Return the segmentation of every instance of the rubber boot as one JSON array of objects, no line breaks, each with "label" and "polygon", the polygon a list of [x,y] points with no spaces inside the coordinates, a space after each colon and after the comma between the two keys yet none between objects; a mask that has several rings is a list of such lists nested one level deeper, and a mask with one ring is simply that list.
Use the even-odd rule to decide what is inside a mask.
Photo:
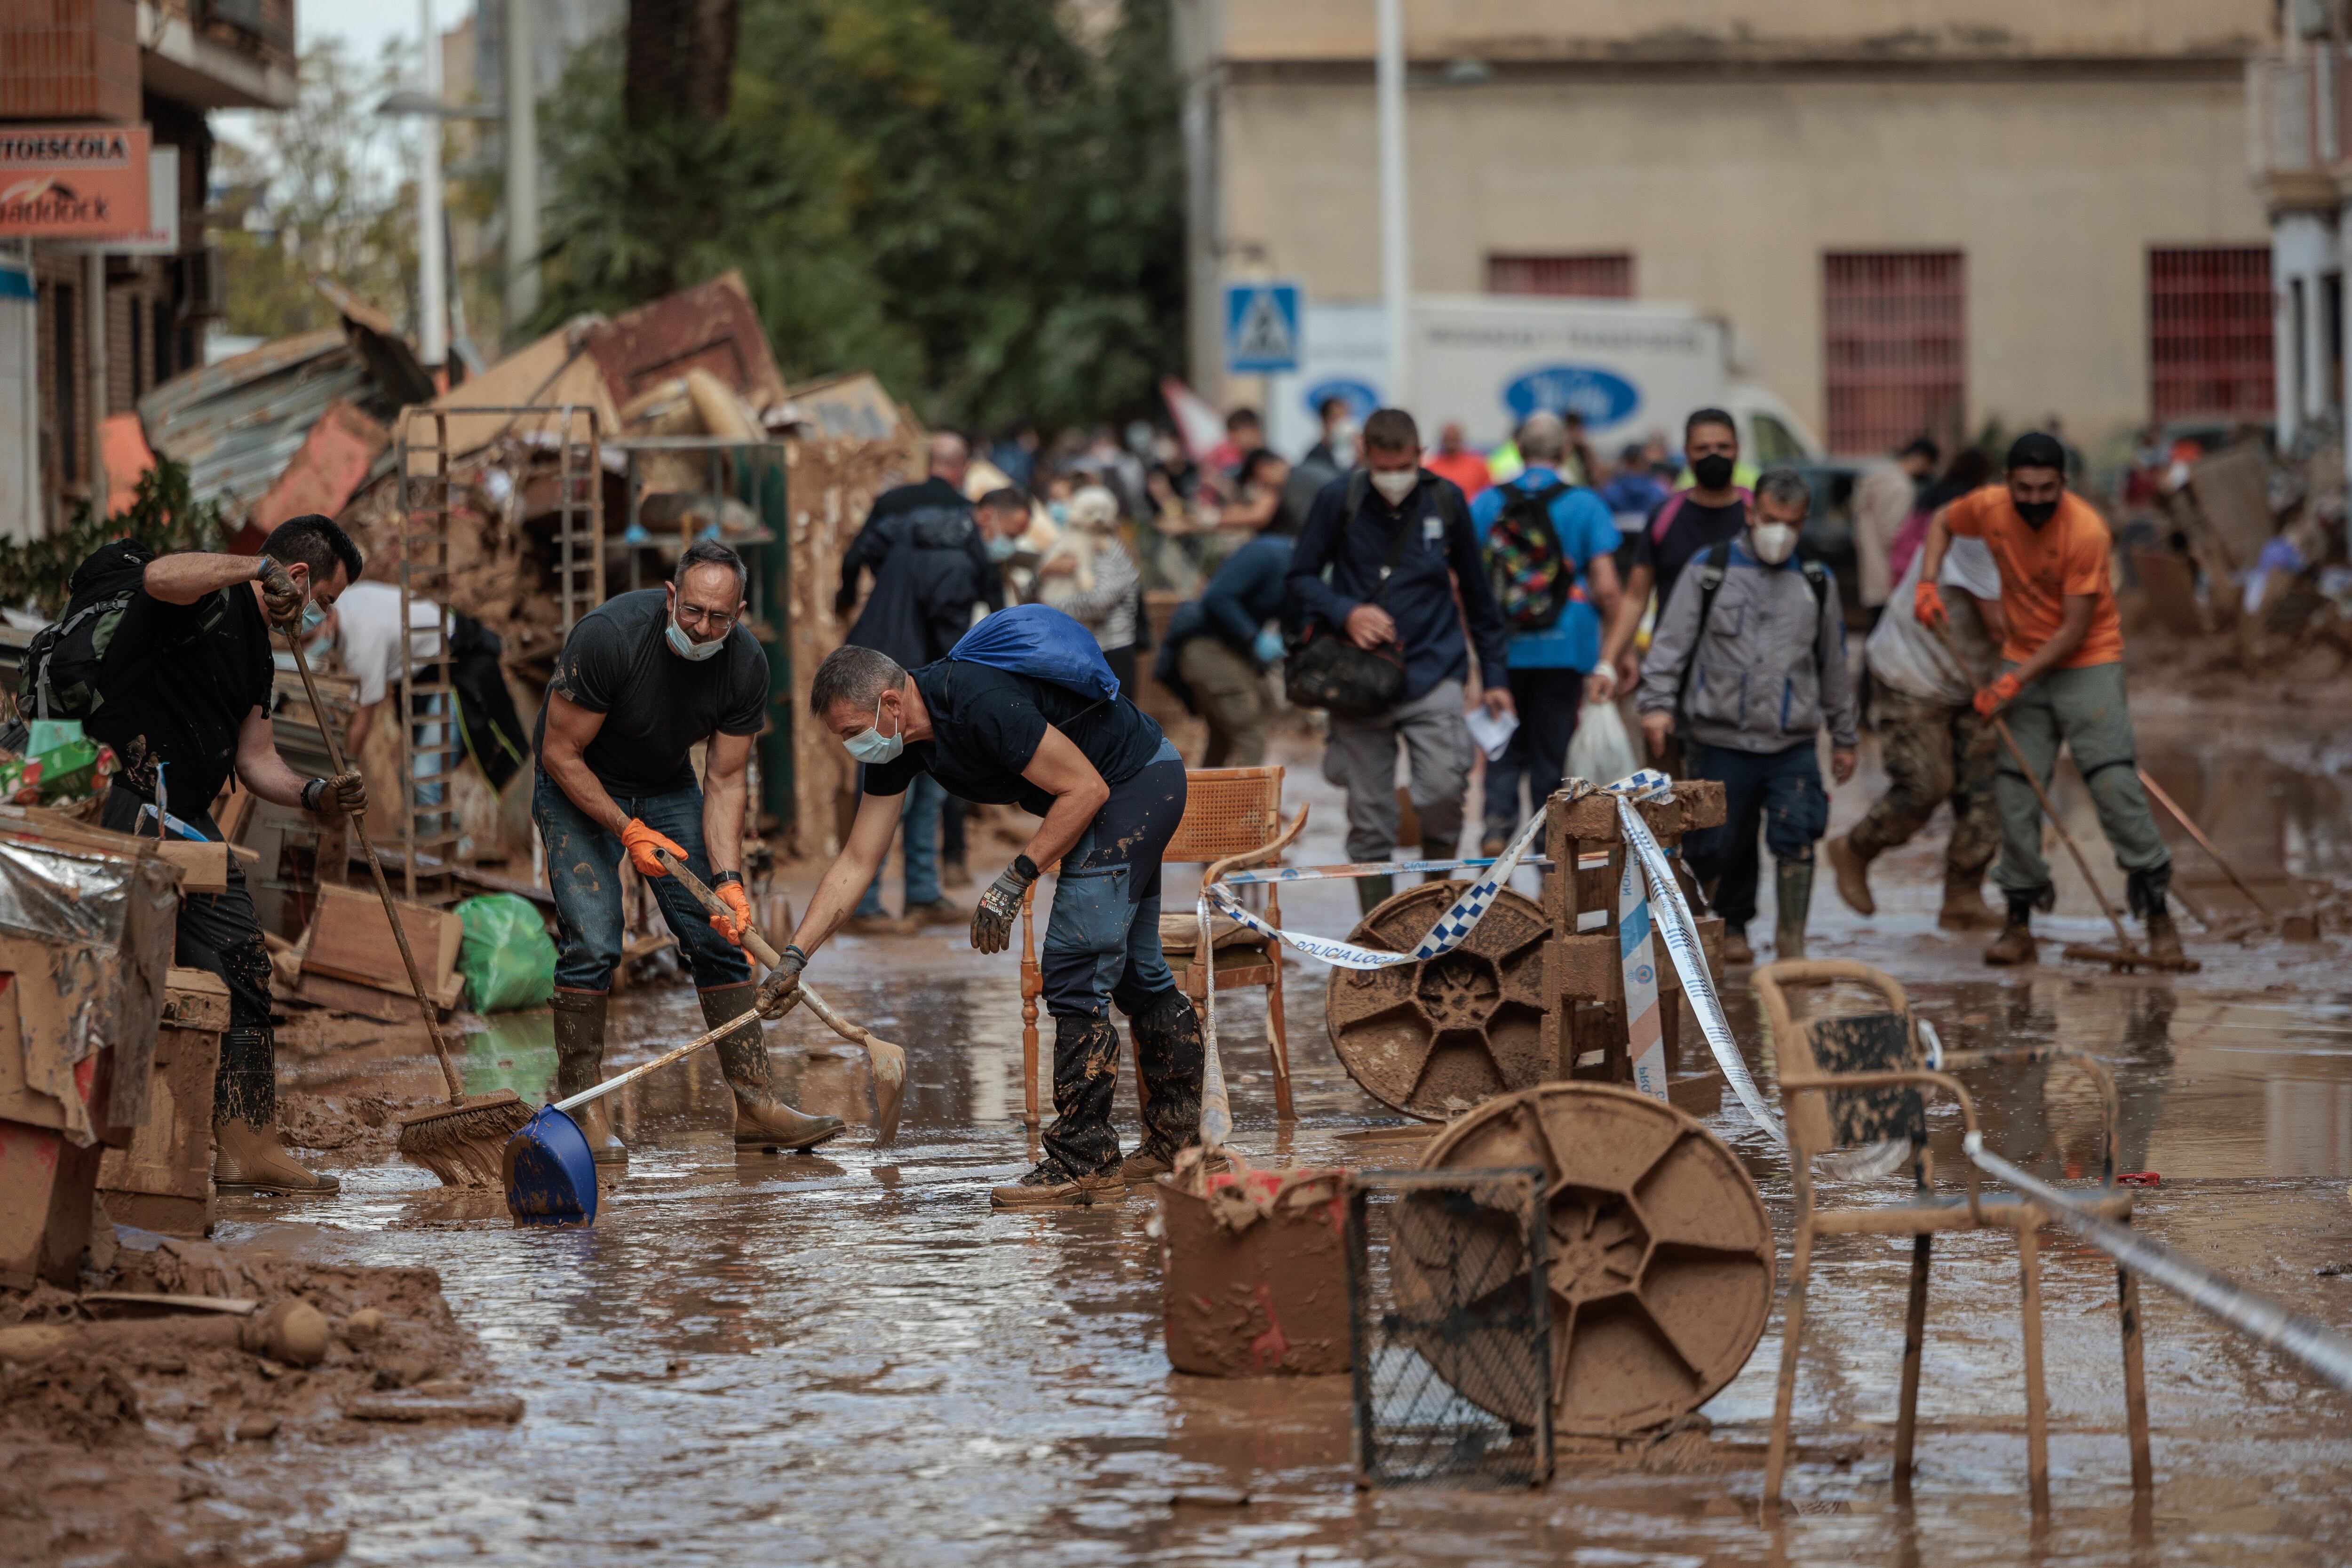
[{"label": "rubber boot", "polygon": [[1121,1174],[1129,1181],[1143,1180],[1172,1169],[1177,1152],[1197,1142],[1205,1067],[1205,1046],[1198,1013],[1183,992],[1171,988],[1156,995],[1129,1020],[1143,1089],[1144,1140],[1120,1164]]},{"label": "rubber boot", "polygon": [[2126,884],[2126,900],[2132,912],[2144,921],[2151,958],[2177,963],[2186,959],[2179,936],[2168,908],[2168,896],[2171,868],[2168,862],[2129,873]]},{"label": "rubber boot", "polygon": [[2038,947],[2029,926],[2035,901],[2032,894],[2020,895],[2012,893],[2007,896],[2007,916],[2000,934],[1984,954],[1984,963],[1993,965],[2031,964],[2038,960]]},{"label": "rubber boot", "polygon": [[1875,902],[1868,883],[1867,869],[1876,852],[1866,846],[1853,844],[1853,835],[1848,834],[1829,840],[1825,847],[1840,897],[1855,911],[1865,916],[1875,916]]},{"label": "rubber boot", "polygon": [[267,1193],[294,1195],[331,1195],[340,1191],[337,1178],[310,1171],[287,1154],[276,1128],[274,1039],[268,1028],[247,1028],[224,1031],[215,1081],[214,1184],[220,1194]]},{"label": "rubber boot", "polygon": [[[607,994],[558,989],[551,998],[557,1060],[556,1092],[560,1100],[601,1083],[608,998]],[[625,1164],[628,1152],[611,1121],[609,1096],[569,1112],[588,1143],[595,1164]]]},{"label": "rubber boot", "polygon": [[1017,1183],[992,1189],[992,1206],[1002,1208],[1085,1205],[1121,1200],[1126,1193],[1116,1131],[1110,1124],[1120,1048],[1117,1030],[1108,1018],[1056,1015],[1053,1072],[1054,1122],[1044,1131],[1045,1157]]},{"label": "rubber boot", "polygon": [[1806,929],[1814,877],[1813,862],[1776,860],[1776,961],[1801,960],[1806,957]]},{"label": "rubber boot", "polygon": [[1994,930],[2004,925],[2004,916],[1983,897],[1983,874],[1947,871],[1942,905],[1937,917],[1938,927],[1948,931]]},{"label": "rubber boot", "polygon": [[1392,876],[1384,875],[1355,879],[1354,883],[1361,915],[1368,915],[1394,893],[1394,879]]},{"label": "rubber boot", "polygon": [[[1420,858],[1425,860],[1444,860],[1456,858],[1457,846],[1451,844],[1437,844],[1424,841],[1421,847]],[[1460,872],[1433,872],[1427,874],[1431,880],[1454,879],[1460,876]]]},{"label": "rubber boot", "polygon": [[[837,1116],[807,1114],[774,1097],[772,1065],[757,1018],[751,1016],[744,1026],[721,1038],[716,1045],[722,1069],[735,1100],[736,1121],[734,1140],[738,1147],[754,1147],[790,1152],[808,1150],[845,1131],[845,1122]],[[747,982],[700,991],[699,999],[708,1029],[754,1014],[757,987]]]},{"label": "rubber boot", "polygon": [[1723,933],[1723,961],[1727,966],[1752,964],[1754,955],[1750,945],[1746,937],[1744,927],[1734,927],[1727,923]]}]

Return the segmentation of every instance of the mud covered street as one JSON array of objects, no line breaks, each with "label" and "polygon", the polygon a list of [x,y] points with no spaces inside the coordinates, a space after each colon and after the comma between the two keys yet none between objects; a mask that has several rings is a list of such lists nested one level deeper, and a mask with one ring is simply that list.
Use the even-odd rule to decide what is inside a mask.
[{"label": "mud covered street", "polygon": [[[193,1505],[251,1562],[340,1537],[349,1562],[1262,1563],[2327,1563],[2352,1555],[2352,1409],[2161,1291],[2144,1291],[2157,1485],[2153,1514],[2134,1516],[2123,1434],[2113,1268],[2054,1229],[2042,1241],[2054,1510],[2039,1531],[2027,1511],[2014,1245],[1997,1233],[1948,1237],[1936,1254],[1915,1504],[1896,1508],[1887,1483],[1908,1249],[1899,1239],[1831,1238],[1817,1263],[1786,1523],[1761,1531],[1755,1511],[1779,1353],[1779,1311],[1743,1373],[1706,1406],[1710,1440],[1650,1470],[1566,1453],[1545,1492],[1355,1491],[1346,1378],[1217,1383],[1171,1374],[1160,1345],[1159,1260],[1141,1190],[1117,1209],[992,1213],[986,1193],[1034,1156],[1019,1123],[1020,1009],[1015,970],[945,931],[838,943],[812,973],[838,1006],[909,1047],[912,1077],[898,1145],[871,1148],[865,1068],[798,1012],[769,1032],[784,1092],[859,1125],[812,1156],[735,1155],[716,1067],[700,1060],[625,1090],[618,1117],[634,1155],[593,1230],[517,1231],[495,1194],[455,1194],[363,1140],[319,1156],[344,1183],[330,1201],[225,1200],[217,1241],[331,1267],[431,1268],[489,1386],[526,1402],[519,1425],[287,1434],[186,1460],[215,1494]],[[2203,973],[2152,982],[2051,962],[2026,973],[1988,973],[1969,939],[1932,929],[1933,831],[1881,868],[1882,914],[1866,922],[1822,900],[1815,955],[1859,957],[1894,971],[1955,1047],[2063,1038],[2106,1055],[2123,1089],[2122,1170],[2159,1173],[2136,1223],[2183,1252],[2326,1322],[2352,1323],[2352,943],[2190,943]],[[2294,739],[2266,715],[2167,707],[2157,698],[2143,721],[2151,770],[2214,792],[2223,851],[2321,878],[2350,872],[2341,737]],[[1348,1081],[1325,1043],[1319,965],[1287,983],[1298,1122],[1276,1124],[1257,993],[1219,1003],[1242,1149],[1258,1163],[1410,1163],[1412,1145],[1343,1136],[1400,1121]],[[2096,1105],[2063,1074],[1977,1075],[1990,1145],[2048,1177],[2096,1174]],[[288,1089],[325,1098],[429,1092],[428,1065],[396,1028],[374,1043],[289,1064]],[[468,1038],[467,1085],[541,1095],[553,1069],[547,1015],[524,1013]],[[682,984],[616,1002],[617,1068],[702,1029]],[[1757,1176],[1788,1262],[1787,1168],[1734,1106],[1711,1120]],[[1298,859],[1339,859],[1335,793],[1295,763],[1291,795],[1317,810]],[[1318,884],[1285,898],[1286,924],[1332,933],[1352,923],[1345,885]],[[1745,1052],[1769,1093],[1754,995],[1736,977],[1726,996]],[[2054,934],[2094,931],[2089,902],[2063,881]],[[1932,1122],[1943,1180],[1958,1181],[1958,1117]],[[1872,795],[1869,767],[1836,801],[1842,822]]]}]

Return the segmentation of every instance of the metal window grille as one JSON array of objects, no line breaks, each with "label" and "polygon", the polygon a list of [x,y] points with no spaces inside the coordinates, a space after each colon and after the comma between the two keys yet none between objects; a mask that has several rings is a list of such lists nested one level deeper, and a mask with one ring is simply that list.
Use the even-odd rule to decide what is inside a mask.
[{"label": "metal window grille", "polygon": [[2275,405],[2273,316],[2271,252],[2267,247],[2151,248],[2148,258],[2148,282],[2152,416],[2162,419],[2221,415],[2249,417],[2272,414]]},{"label": "metal window grille", "polygon": [[1613,299],[1633,298],[1633,259],[1630,253],[1613,252],[1548,256],[1490,255],[1487,259],[1487,289],[1490,293]]},{"label": "metal window grille", "polygon": [[1965,418],[1965,266],[1961,252],[1944,252],[1829,253],[1824,256],[1825,375],[1830,447],[1841,453],[1884,452],[1924,433],[1955,445]]},{"label": "metal window grille", "polygon": [[1397,1487],[1443,1480],[1537,1486],[1549,1479],[1553,1466],[1553,1388],[1544,1172],[1530,1167],[1358,1173],[1350,1180],[1346,1235],[1353,1342],[1355,1468],[1359,1487]]}]

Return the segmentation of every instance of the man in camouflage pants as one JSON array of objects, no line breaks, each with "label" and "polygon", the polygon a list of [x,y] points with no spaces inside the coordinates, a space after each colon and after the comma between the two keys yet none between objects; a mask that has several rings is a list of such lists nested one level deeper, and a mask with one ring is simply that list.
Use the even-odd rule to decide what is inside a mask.
[{"label": "man in camouflage pants", "polygon": [[1866,869],[1875,856],[1906,843],[1924,827],[1938,805],[1949,799],[1953,816],[1938,924],[1948,930],[1997,929],[2002,917],[1984,901],[1981,883],[2001,844],[1995,793],[1997,735],[1970,705],[1975,689],[1991,678],[2001,630],[1999,575],[1989,552],[1979,541],[1956,541],[1939,574],[1949,614],[1948,630],[1962,657],[1958,661],[1934,628],[1919,625],[1911,604],[1921,561],[1916,554],[1866,645],[1866,658],[1877,691],[1874,711],[1880,759],[1890,787],[1852,830],[1825,847],[1842,898],[1860,913],[1875,913]]}]

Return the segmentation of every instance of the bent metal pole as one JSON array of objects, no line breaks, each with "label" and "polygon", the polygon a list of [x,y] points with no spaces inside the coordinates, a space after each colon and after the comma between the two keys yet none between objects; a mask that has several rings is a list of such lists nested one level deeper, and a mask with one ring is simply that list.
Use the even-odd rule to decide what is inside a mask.
[{"label": "bent metal pole", "polygon": [[2338,1392],[2352,1393],[2352,1340],[2308,1317],[2289,1311],[2283,1304],[2236,1283],[2126,1227],[2077,1207],[2065,1193],[2050,1186],[1983,1148],[1981,1132],[1969,1132],[1963,1144],[1969,1159],[1982,1170],[2043,1205],[2063,1226],[2114,1258],[2119,1263],[2263,1345],[2280,1350]]}]

